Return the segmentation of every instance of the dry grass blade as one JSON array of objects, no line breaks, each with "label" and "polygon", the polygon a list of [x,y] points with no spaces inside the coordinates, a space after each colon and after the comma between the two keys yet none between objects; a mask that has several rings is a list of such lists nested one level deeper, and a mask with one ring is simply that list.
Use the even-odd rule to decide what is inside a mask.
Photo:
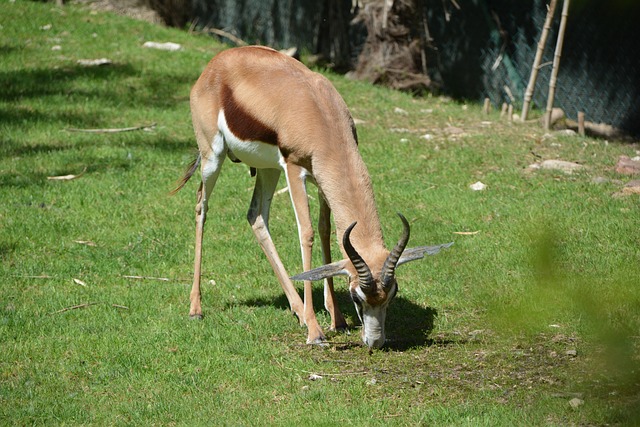
[{"label": "dry grass blade", "polygon": [[90,246],[94,247],[97,246],[95,242],[86,240],[75,240],[72,242],[82,245]]},{"label": "dry grass blade", "polygon": [[76,175],[72,174],[65,175],[59,176],[48,176],[47,179],[50,180],[63,181],[67,181],[74,180],[82,176],[83,176],[87,169],[86,167],[85,167],[82,172]]},{"label": "dry grass blade", "polygon": [[87,287],[87,283],[79,279],[75,278],[73,278],[73,282],[81,286],[86,287]]},{"label": "dry grass blade", "polygon": [[153,280],[166,281],[170,281],[170,279],[169,278],[161,277],[139,276],[135,275],[123,275],[122,277],[127,279],[146,280]]},{"label": "dry grass blade", "polygon": [[99,304],[96,302],[89,302],[91,303],[86,303],[72,306],[68,307],[49,313],[50,315],[62,313],[67,311],[85,308],[94,305]]},{"label": "dry grass blade", "polygon": [[144,125],[132,127],[118,128],[106,128],[88,129],[70,128],[64,129],[68,132],[74,132],[97,133],[113,133],[128,132],[142,130],[150,130],[156,127],[156,123],[155,122],[148,125]]}]

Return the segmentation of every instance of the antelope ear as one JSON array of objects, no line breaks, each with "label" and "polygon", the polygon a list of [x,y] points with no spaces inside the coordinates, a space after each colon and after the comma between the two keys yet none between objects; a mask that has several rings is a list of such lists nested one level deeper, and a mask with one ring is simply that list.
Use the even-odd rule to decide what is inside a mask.
[{"label": "antelope ear", "polygon": [[344,259],[339,261],[316,268],[291,277],[290,278],[291,280],[300,281],[307,281],[305,280],[313,281],[320,280],[331,277],[339,275],[347,275],[349,274],[345,267],[348,263],[348,260]]},{"label": "antelope ear", "polygon": [[441,249],[445,249],[453,245],[454,242],[449,242],[449,243],[432,246],[423,246],[406,249],[403,252],[397,264],[398,266],[408,262],[424,258],[425,255],[433,255],[438,253]]}]

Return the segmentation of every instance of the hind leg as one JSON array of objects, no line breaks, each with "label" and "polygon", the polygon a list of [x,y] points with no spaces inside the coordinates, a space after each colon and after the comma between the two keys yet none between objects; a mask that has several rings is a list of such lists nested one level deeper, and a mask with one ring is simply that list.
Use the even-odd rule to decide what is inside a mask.
[{"label": "hind leg", "polygon": [[216,135],[213,144],[213,149],[208,158],[203,156],[201,166],[202,181],[197,192],[196,215],[196,236],[195,249],[194,272],[193,282],[190,297],[190,318],[202,318],[201,297],[201,291],[200,287],[201,277],[202,251],[202,246],[204,227],[207,215],[209,198],[215,185],[225,158],[226,152],[222,136]]}]

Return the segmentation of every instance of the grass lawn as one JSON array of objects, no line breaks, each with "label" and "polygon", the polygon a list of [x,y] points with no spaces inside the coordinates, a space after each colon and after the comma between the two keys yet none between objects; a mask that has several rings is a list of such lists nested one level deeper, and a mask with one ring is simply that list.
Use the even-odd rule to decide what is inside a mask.
[{"label": "grass lawn", "polygon": [[[402,228],[395,212],[403,212],[413,225],[410,246],[456,241],[449,250],[399,269],[400,294],[388,310],[388,345],[370,355],[360,342],[357,317],[342,279],[337,293],[352,333],[331,335],[328,347],[305,346],[306,333],[289,313],[287,302],[245,219],[254,182],[245,166],[227,164],[215,189],[205,235],[203,321],[188,320],[188,297],[192,272],[196,178],[174,197],[167,194],[196,153],[187,94],[210,58],[224,47],[208,37],[162,27],[80,7],[18,0],[2,4],[0,21],[0,425],[60,424],[157,425],[487,425],[639,425],[640,413],[640,195],[616,195],[631,177],[614,172],[619,155],[639,156],[640,144],[544,133],[537,123],[515,124],[481,112],[480,105],[435,97],[418,98],[327,73],[357,118],[361,152],[371,174],[387,244],[393,246]],[[274,199],[271,222],[273,238],[291,275],[301,266],[294,215],[286,194]],[[578,162],[585,167],[573,173],[527,168],[547,158]],[[181,43],[181,51],[171,52],[142,48],[144,41]],[[318,283],[314,299],[322,326],[330,321],[322,306],[322,286]],[[145,127],[131,132],[91,133],[72,130]],[[112,64],[90,67],[79,65],[78,60],[108,58]],[[481,192],[468,187],[479,180],[488,186]],[[76,180],[49,179],[74,174]]]}]

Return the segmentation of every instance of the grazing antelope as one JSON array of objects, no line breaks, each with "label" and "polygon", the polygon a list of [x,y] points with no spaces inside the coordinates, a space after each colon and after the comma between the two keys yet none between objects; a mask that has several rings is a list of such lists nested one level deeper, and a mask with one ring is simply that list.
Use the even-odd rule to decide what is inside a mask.
[{"label": "grazing antelope", "polygon": [[[246,163],[256,175],[256,183],[247,218],[288,299],[291,309],[308,329],[307,343],[322,343],[325,337],[313,311],[311,281],[325,279],[325,307],[331,314],[331,330],[345,329],[347,325],[336,303],[332,276],[349,275],[350,292],[362,325],[362,337],[368,348],[380,348],[385,342],[385,318],[388,305],[398,291],[394,270],[399,265],[437,252],[450,244],[404,250],[409,239],[409,223],[400,215],[405,230],[398,244],[390,252],[385,248],[369,175],[358,150],[355,125],[345,102],[326,78],[310,70],[296,60],[269,48],[252,46],[225,50],[212,59],[192,89],[190,99],[193,123],[200,154],[187,171],[175,191],[183,187],[201,163],[202,182],[197,192],[195,262],[194,280],[190,296],[190,317],[202,318],[200,285],[203,231],[210,197],[225,158]],[[281,261],[269,233],[270,205],[282,170],[285,175],[297,222],[304,273],[290,278]],[[311,270],[311,254],[314,234],[311,221],[306,188],[306,181],[314,182],[319,190],[319,230],[324,266]],[[332,210],[344,260],[330,263],[330,214]],[[295,289],[291,279],[304,281],[304,303]]]}]

